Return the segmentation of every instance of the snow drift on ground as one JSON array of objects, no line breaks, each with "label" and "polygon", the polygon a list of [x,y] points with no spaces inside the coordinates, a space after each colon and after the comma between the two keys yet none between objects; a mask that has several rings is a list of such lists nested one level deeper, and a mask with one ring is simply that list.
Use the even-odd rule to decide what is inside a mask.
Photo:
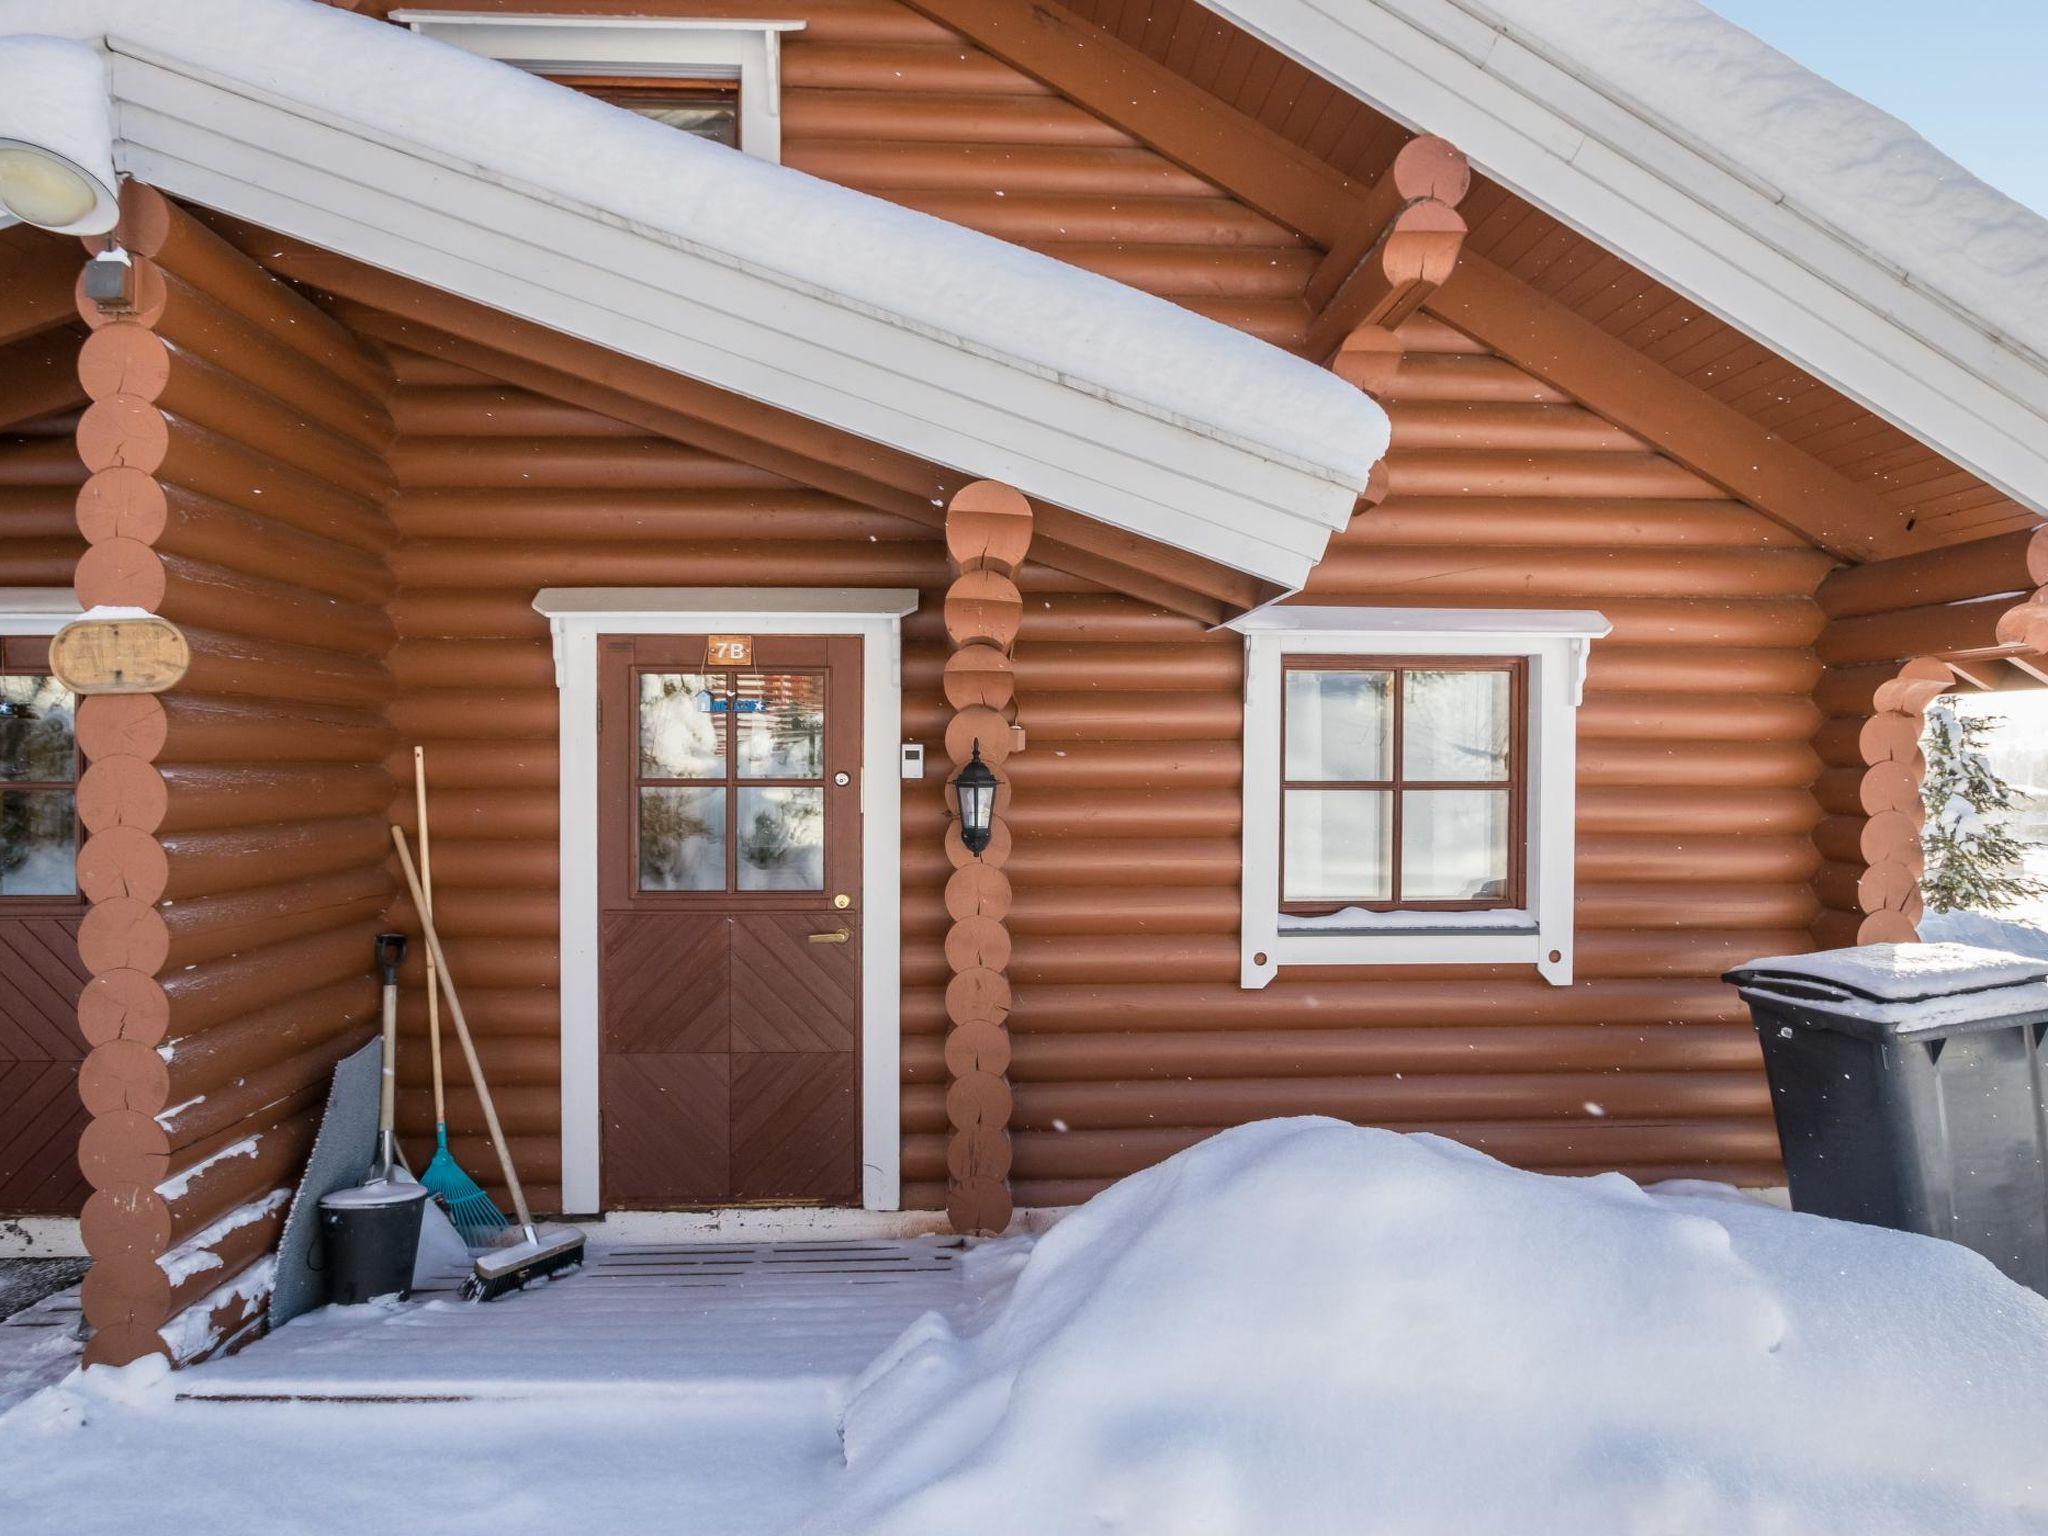
[{"label": "snow drift on ground", "polygon": [[1695,0],[1464,0],[1470,10],[1506,24],[1552,57],[1609,81],[1631,105],[1710,146],[1717,157],[1910,275],[1915,285],[1947,296],[2038,352],[2048,352],[2048,220],[1978,179],[1899,120],[1825,80]]},{"label": "snow drift on ground", "polygon": [[310,0],[0,0],[0,32],[106,36],[312,108],[428,147],[452,160],[787,278],[985,351],[1022,358],[1088,393],[1105,395],[1341,473],[1360,484],[1387,444],[1387,418],[1364,394],[1314,364],[1150,294],[1003,241],[658,125],[514,67]]},{"label": "snow drift on ground", "polygon": [[2042,959],[2048,959],[2048,929],[2013,916],[2000,917],[1975,912],[1927,912],[1920,921],[1921,936],[1928,940],[1955,942]]},{"label": "snow drift on ground", "polygon": [[1006,1299],[977,1327],[926,1319],[864,1376],[842,1419],[850,1476],[845,1501],[810,1529],[883,1534],[1165,1532],[1175,1536],[1614,1533],[1952,1536],[2048,1530],[2048,1305],[1960,1246],[1784,1212],[1746,1199],[1644,1191],[1618,1174],[1571,1180],[1517,1171],[1448,1141],[1301,1118],[1233,1129],[1114,1187],[1037,1240]]}]

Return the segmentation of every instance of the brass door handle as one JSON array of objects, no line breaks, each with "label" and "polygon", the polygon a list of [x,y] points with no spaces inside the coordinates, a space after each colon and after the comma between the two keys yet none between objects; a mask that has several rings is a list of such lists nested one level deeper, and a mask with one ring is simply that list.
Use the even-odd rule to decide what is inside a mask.
[{"label": "brass door handle", "polygon": [[808,936],[808,942],[815,944],[843,944],[849,941],[851,932],[847,929],[843,928],[838,930],[823,932],[814,932]]}]

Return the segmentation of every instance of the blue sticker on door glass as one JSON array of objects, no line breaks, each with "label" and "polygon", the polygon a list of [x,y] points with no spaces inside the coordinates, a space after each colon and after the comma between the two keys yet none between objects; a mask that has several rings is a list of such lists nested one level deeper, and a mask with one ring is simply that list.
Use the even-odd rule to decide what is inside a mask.
[{"label": "blue sticker on door glass", "polygon": [[700,713],[756,713],[763,709],[765,701],[755,698],[734,699],[716,696],[702,690],[696,697],[696,706]]}]

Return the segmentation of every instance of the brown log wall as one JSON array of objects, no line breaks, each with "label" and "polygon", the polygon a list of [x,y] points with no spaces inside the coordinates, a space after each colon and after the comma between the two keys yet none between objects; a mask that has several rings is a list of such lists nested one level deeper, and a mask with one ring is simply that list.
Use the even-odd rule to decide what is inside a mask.
[{"label": "brown log wall", "polygon": [[192,669],[165,696],[92,696],[80,708],[79,741],[91,764],[80,787],[81,881],[90,901],[80,951],[93,976],[79,1007],[90,1050],[80,1081],[92,1119],[80,1155],[93,1190],[82,1223],[94,1264],[86,1285],[90,1362],[121,1363],[155,1351],[183,1359],[221,1346],[261,1319],[268,1290],[262,1265],[309,1145],[334,1061],[367,1039],[377,1011],[370,942],[393,895],[380,819],[392,795],[386,769],[390,575],[388,372],[326,314],[145,188],[128,189],[122,234],[137,263],[138,310],[113,317],[80,300],[89,335],[78,368],[90,402],[76,433],[89,478],[78,495],[77,524],[89,542],[75,573],[81,602],[145,607],[182,627],[192,647]]}]

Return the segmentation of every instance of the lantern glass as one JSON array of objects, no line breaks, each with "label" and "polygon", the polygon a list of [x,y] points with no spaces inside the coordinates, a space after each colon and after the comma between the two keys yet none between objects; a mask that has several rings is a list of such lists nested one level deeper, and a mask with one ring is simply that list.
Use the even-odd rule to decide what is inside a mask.
[{"label": "lantern glass", "polygon": [[987,848],[992,838],[993,808],[999,781],[980,756],[978,739],[974,744],[970,761],[951,782],[958,801],[962,841],[967,850],[977,856]]}]

